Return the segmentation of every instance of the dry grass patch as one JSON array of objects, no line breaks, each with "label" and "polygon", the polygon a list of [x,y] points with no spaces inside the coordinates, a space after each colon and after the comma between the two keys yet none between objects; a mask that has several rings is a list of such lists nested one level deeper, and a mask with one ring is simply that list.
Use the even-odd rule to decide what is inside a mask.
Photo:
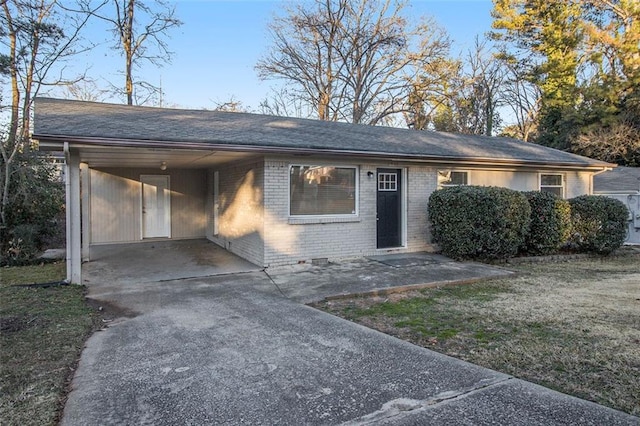
[{"label": "dry grass patch", "polygon": [[463,286],[438,288],[380,297],[358,298],[324,302],[316,307],[428,348],[636,415],[640,415],[640,255],[603,259],[591,259],[561,263],[521,265],[514,268],[521,273],[516,277]]},{"label": "dry grass patch", "polygon": [[18,287],[14,285],[56,281],[65,277],[65,267],[63,263],[37,266],[1,268],[0,293],[0,417],[2,425],[50,425],[57,424],[69,383],[85,340],[94,328],[95,316],[85,301],[85,287],[75,285],[44,288]]}]

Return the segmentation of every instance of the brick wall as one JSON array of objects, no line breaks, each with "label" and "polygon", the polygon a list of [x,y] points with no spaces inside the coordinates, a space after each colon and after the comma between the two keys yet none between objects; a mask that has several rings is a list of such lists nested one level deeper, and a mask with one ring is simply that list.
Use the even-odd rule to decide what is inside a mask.
[{"label": "brick wall", "polygon": [[210,239],[230,251],[258,265],[264,265],[264,243],[263,239],[264,225],[263,193],[264,183],[264,163],[260,160],[249,163],[232,163],[215,170],[219,171],[219,212],[218,235],[213,235]]},{"label": "brick wall", "polygon": [[[335,259],[364,256],[394,252],[404,252],[430,249],[426,207],[429,195],[436,187],[435,169],[423,166],[355,161],[339,161],[328,159],[301,160],[297,157],[270,157],[265,160],[265,180],[264,193],[265,209],[264,218],[265,239],[264,266],[272,266],[310,261],[319,258]],[[289,168],[290,164],[310,165],[358,166],[359,202],[359,213],[357,217],[342,219],[289,219]],[[404,168],[406,176],[403,181],[408,195],[405,206],[406,234],[403,239],[405,247],[379,250],[376,247],[376,177],[368,177],[367,172],[375,172],[377,167]]]},{"label": "brick wall", "polygon": [[[429,196],[437,187],[437,171],[443,167],[411,163],[359,160],[347,161],[328,158],[287,156],[270,156],[258,161],[228,164],[219,169],[219,234],[210,238],[231,251],[261,266],[277,266],[322,259],[333,260],[382,254],[435,250],[431,240],[427,210]],[[337,218],[289,218],[289,174],[291,165],[356,166],[359,191],[358,213],[355,217]],[[402,169],[404,191],[402,247],[387,249],[376,249],[376,197],[377,193],[375,173],[377,168]],[[519,172],[493,172],[491,184],[507,186],[513,185],[518,189],[537,189],[537,172],[523,171]],[[589,173],[566,172],[567,198],[589,192]],[[520,188],[522,179],[536,184],[536,188]]]}]

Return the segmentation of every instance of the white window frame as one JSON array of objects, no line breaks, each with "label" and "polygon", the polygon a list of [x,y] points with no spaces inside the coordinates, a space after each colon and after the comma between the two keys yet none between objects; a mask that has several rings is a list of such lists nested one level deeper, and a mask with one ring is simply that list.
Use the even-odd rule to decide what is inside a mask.
[{"label": "white window frame", "polygon": [[[287,206],[288,210],[288,217],[296,219],[307,219],[311,220],[318,219],[330,219],[353,218],[359,218],[359,192],[360,170],[359,166],[353,165],[345,165],[330,163],[295,163],[288,166],[288,183],[287,188],[288,198],[288,202]],[[355,212],[350,214],[330,214],[296,215],[291,213],[291,169],[294,167],[331,167],[345,169],[354,169],[354,208]]]},{"label": "white window frame", "polygon": [[[471,174],[470,171],[466,170],[452,169],[451,170],[445,169],[440,169],[435,173],[437,173],[436,177],[437,181],[437,189],[441,189],[451,187],[462,186],[466,186],[470,185],[470,178]],[[439,175],[441,172],[460,173],[465,173],[466,175],[466,184],[441,184],[439,181]]]},{"label": "white window frame", "polygon": [[[566,190],[566,179],[564,173],[555,173],[551,172],[545,173],[540,172],[538,175],[538,190],[542,192],[543,188],[561,188],[561,194],[560,198],[565,198]],[[542,185],[542,176],[560,176],[561,180],[561,185]],[[549,192],[551,191],[546,191]]]},{"label": "white window frame", "polygon": [[[398,186],[398,173],[377,172],[378,177],[377,188],[378,191],[387,192],[397,191]],[[380,188],[380,183],[386,184],[383,186],[387,186],[388,183],[389,188]],[[381,182],[380,177],[384,178]],[[385,180],[388,176],[389,180]]]}]

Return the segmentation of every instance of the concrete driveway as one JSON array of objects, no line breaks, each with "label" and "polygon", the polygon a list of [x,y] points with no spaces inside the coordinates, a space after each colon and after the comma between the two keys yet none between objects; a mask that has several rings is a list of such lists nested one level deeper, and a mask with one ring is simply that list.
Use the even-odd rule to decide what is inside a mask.
[{"label": "concrete driveway", "polygon": [[[306,285],[313,276],[313,268],[281,270],[276,273],[248,272],[175,281],[163,281],[107,286],[96,283],[89,286],[91,297],[117,305],[132,315],[116,321],[90,338],[83,353],[64,412],[62,425],[112,425],[292,424],[413,424],[452,425],[527,424],[638,425],[640,419],[433,352],[313,309],[285,296],[287,287],[297,280],[300,285]],[[354,265],[347,267],[317,269],[318,276],[337,281],[371,273]]]}]

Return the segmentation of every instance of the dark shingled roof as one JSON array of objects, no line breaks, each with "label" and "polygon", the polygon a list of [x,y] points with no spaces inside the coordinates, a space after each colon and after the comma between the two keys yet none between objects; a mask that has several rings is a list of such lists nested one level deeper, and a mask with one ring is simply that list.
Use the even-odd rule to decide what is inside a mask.
[{"label": "dark shingled roof", "polygon": [[456,161],[476,161],[484,163],[551,165],[574,167],[605,167],[606,163],[514,139],[413,130],[243,113],[155,108],[43,98],[35,100],[34,138],[43,141],[56,142],[63,141],[92,143],[161,142],[177,148],[198,145],[210,145],[216,149],[263,149],[269,152],[326,152],[429,160]]},{"label": "dark shingled roof", "polygon": [[617,192],[638,193],[640,192],[640,168],[636,167],[618,167],[610,171],[596,175],[593,182],[594,188],[594,192],[607,193]]}]

